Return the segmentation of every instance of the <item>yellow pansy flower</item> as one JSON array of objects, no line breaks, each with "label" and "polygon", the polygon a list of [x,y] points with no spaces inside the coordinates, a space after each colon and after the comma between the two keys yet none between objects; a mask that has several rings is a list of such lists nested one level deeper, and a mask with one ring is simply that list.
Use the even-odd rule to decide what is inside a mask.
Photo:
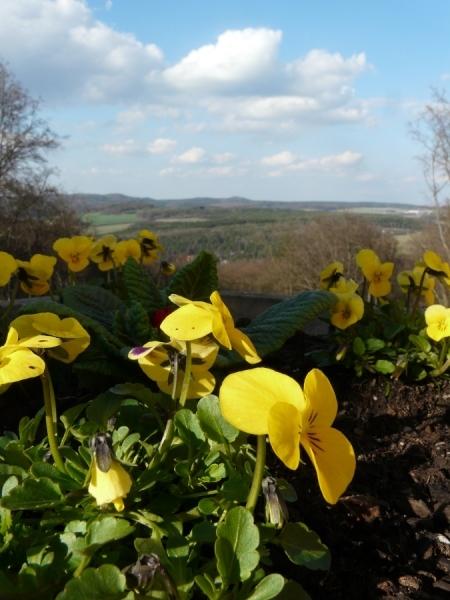
[{"label": "yellow pansy flower", "polygon": [[392,275],[395,263],[389,262],[382,263],[374,251],[370,249],[363,249],[358,252],[356,259],[357,264],[361,269],[365,277],[369,283],[369,294],[376,298],[385,296],[389,294],[391,290],[390,278]]},{"label": "yellow pansy flower", "polygon": [[412,271],[403,271],[397,275],[397,281],[402,291],[406,294],[408,291],[417,292],[422,281],[421,295],[428,306],[434,303],[435,299],[435,295],[434,291],[436,282],[434,278],[427,273],[425,267],[418,265],[416,265]]},{"label": "yellow pansy flower", "polygon": [[327,377],[319,369],[314,369],[306,375],[303,391],[297,382],[288,376],[266,368],[256,368],[231,374],[225,378],[219,393],[220,405],[224,418],[241,431],[257,435],[268,435],[270,443],[275,453],[288,468],[295,469],[300,465],[300,445],[304,448],[316,470],[320,489],[326,501],[332,504],[336,503],[351,481],[355,470],[355,455],[351,444],[343,434],[331,426],[337,414],[337,403],[334,391]]},{"label": "yellow pansy flower", "polygon": [[89,345],[90,341],[90,335],[75,318],[70,317],[61,319],[58,315],[51,313],[36,313],[38,314],[23,315],[16,318],[10,325],[18,332],[20,338],[30,338],[39,334],[56,337],[59,342],[57,346],[48,350],[48,355],[55,359],[65,363],[69,363],[74,361],[80,353],[84,351]]},{"label": "yellow pansy flower", "polygon": [[428,307],[425,311],[425,320],[427,325],[426,332],[429,337],[435,341],[439,341],[442,339],[450,336],[450,309],[442,305],[435,304]]},{"label": "yellow pansy flower", "polygon": [[34,335],[19,339],[19,335],[16,329],[11,326],[8,331],[7,338],[4,345],[0,347],[0,389],[12,383],[41,375],[45,369],[45,363],[42,358],[33,352],[32,349],[45,348],[50,348],[60,345],[60,340],[51,336],[39,335]]},{"label": "yellow pansy flower", "polygon": [[66,262],[69,270],[73,272],[79,272],[85,269],[89,263],[89,257],[93,244],[93,240],[86,236],[74,236],[70,238],[65,237],[57,239],[53,245],[53,250],[58,254],[60,258]]},{"label": "yellow pansy flower", "polygon": [[117,242],[117,238],[113,235],[105,235],[94,243],[91,249],[89,257],[91,261],[97,264],[100,271],[107,271],[112,269],[116,266],[114,260],[114,252]]},{"label": "yellow pansy flower", "polygon": [[25,292],[31,295],[45,295],[50,289],[49,281],[53,273],[54,267],[57,261],[55,257],[46,255],[36,254],[31,257],[30,261],[25,261],[17,260],[18,269],[17,274],[20,284],[21,289]]},{"label": "yellow pansy flower", "polygon": [[137,262],[139,262],[141,255],[141,249],[140,245],[137,240],[133,239],[123,240],[118,242],[114,249],[113,257],[116,265],[124,265],[128,258],[133,258]]},{"label": "yellow pansy flower", "polygon": [[320,289],[328,289],[334,287],[339,281],[343,277],[344,269],[342,262],[336,261],[331,263],[321,271],[320,276]]},{"label": "yellow pansy flower", "polygon": [[16,271],[18,267],[17,262],[14,257],[10,254],[6,252],[0,251],[0,287],[6,286],[9,282],[13,273]]},{"label": "yellow pansy flower", "polygon": [[175,294],[170,295],[169,298],[172,302],[180,307],[164,319],[160,326],[161,330],[172,339],[183,341],[190,341],[199,339],[212,333],[215,339],[223,346],[228,349],[235,349],[248,363],[252,364],[262,361],[249,337],[235,327],[233,319],[230,312],[220,296],[219,292],[215,291],[210,296],[211,303],[199,301],[193,301]]},{"label": "yellow pansy flower", "polygon": [[349,297],[344,297],[338,300],[333,307],[330,322],[339,329],[344,330],[362,319],[364,312],[364,303],[362,298],[358,294],[354,294]]},{"label": "yellow pansy flower", "polygon": [[450,266],[448,262],[443,261],[441,257],[436,253],[432,251],[426,251],[423,256],[423,260],[425,265],[432,275],[434,275],[440,279],[441,279],[448,285],[450,285]]},{"label": "yellow pansy flower", "polygon": [[138,241],[140,245],[141,249],[141,260],[143,265],[148,265],[154,262],[158,257],[163,248],[159,241],[157,236],[152,232],[148,230],[144,229],[139,232],[138,237]]},{"label": "yellow pansy flower", "polygon": [[94,456],[91,477],[88,489],[89,493],[94,497],[98,506],[106,504],[113,503],[117,511],[121,511],[125,508],[123,500],[130,491],[132,483],[131,477],[121,464],[116,459],[111,459],[111,463],[109,469],[105,472],[100,469],[96,458]]},{"label": "yellow pansy flower", "polygon": [[[141,368],[148,377],[157,383],[160,390],[168,394],[172,394],[174,378],[177,372],[177,386],[175,392],[176,396],[180,395],[186,364],[186,343],[174,341],[167,343],[156,341],[148,342],[141,347],[133,348],[128,355],[130,359],[137,360]],[[200,398],[211,393],[215,386],[215,378],[209,370],[213,365],[217,357],[218,349],[217,344],[203,344],[193,342],[191,346],[192,357],[191,374],[187,395],[187,399]]]}]

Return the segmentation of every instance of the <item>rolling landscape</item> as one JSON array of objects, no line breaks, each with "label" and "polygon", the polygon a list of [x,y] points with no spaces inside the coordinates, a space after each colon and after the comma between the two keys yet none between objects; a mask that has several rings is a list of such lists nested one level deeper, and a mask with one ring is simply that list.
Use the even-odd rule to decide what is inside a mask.
[{"label": "rolling landscape", "polygon": [[404,244],[414,232],[418,231],[432,221],[433,212],[430,207],[411,204],[368,202],[290,202],[260,201],[239,197],[220,198],[202,197],[162,200],[132,197],[120,194],[75,194],[65,196],[68,201],[82,216],[87,231],[97,236],[112,233],[122,238],[134,236],[139,229],[148,228],[158,234],[166,250],[166,256],[171,259],[181,256],[191,256],[203,249],[214,253],[220,260],[261,259],[276,255],[280,246],[287,237],[299,231],[303,225],[323,215],[357,215],[378,226],[395,236],[400,245]]}]

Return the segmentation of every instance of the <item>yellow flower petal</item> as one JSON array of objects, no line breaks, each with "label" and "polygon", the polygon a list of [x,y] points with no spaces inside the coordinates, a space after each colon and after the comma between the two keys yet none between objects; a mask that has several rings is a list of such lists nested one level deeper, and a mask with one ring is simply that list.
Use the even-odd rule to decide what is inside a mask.
[{"label": "yellow flower petal", "polygon": [[212,332],[212,316],[210,312],[198,307],[193,304],[186,304],[168,315],[161,323],[160,328],[165,334],[174,339],[182,341],[190,341],[202,338]]},{"label": "yellow flower petal", "polygon": [[330,382],[324,373],[318,369],[313,369],[306,375],[303,388],[309,411],[307,416],[309,427],[313,426],[315,427],[330,426],[333,422],[336,416],[338,408],[337,404],[336,395]]},{"label": "yellow flower petal", "polygon": [[13,273],[17,270],[18,266],[16,261],[12,255],[6,252],[0,251],[0,288],[8,284]]},{"label": "yellow flower petal", "polygon": [[435,304],[427,307],[425,311],[425,320],[427,325],[426,332],[429,337],[435,341],[439,341],[444,338],[450,336],[450,309],[442,305]]},{"label": "yellow flower petal", "polygon": [[106,472],[101,471],[97,465],[96,459],[94,457],[91,478],[89,485],[88,491],[95,499],[98,506],[109,503],[113,503],[119,507],[119,511],[123,509],[123,498],[127,495],[130,490],[132,483],[131,477],[118,461],[113,460],[110,469]]},{"label": "yellow flower petal", "polygon": [[308,454],[315,468],[318,478],[319,486],[326,501],[333,505],[337,502],[353,478],[356,465],[355,455],[351,444],[343,434],[334,428],[322,428],[301,437],[301,443]]},{"label": "yellow flower petal", "polygon": [[306,405],[302,389],[298,383],[290,377],[267,368],[255,368],[228,375],[223,381],[219,395],[221,411],[225,419],[241,431],[258,435],[268,433],[268,418],[269,412],[274,405],[280,402],[290,403],[300,411]]},{"label": "yellow flower petal", "polygon": [[39,376],[45,371],[45,364],[42,359],[29,349],[23,348],[8,348],[2,347],[0,350],[0,386]]},{"label": "yellow flower petal", "polygon": [[342,296],[335,304],[332,309],[331,322],[337,328],[344,330],[361,319],[364,313],[364,303],[361,297],[355,294],[350,297]]},{"label": "yellow flower petal", "polygon": [[278,402],[272,406],[269,412],[268,419],[268,428],[269,440],[273,450],[280,460],[289,468],[294,470],[298,467],[300,460],[300,442],[301,414],[297,407],[291,404],[283,402]]},{"label": "yellow flower petal", "polygon": [[232,348],[242,356],[247,363],[251,364],[255,364],[261,362],[261,359],[257,353],[256,349],[252,342],[248,336],[238,329],[234,328],[234,330],[230,334],[230,340]]}]

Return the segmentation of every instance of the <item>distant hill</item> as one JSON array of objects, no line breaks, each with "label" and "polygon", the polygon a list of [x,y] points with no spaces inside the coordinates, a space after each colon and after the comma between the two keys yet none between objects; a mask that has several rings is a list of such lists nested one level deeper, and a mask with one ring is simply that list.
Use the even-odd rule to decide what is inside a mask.
[{"label": "distant hill", "polygon": [[73,207],[82,211],[104,211],[105,209],[122,207],[125,211],[143,208],[207,208],[231,208],[246,207],[291,210],[337,211],[356,209],[369,209],[386,211],[390,209],[403,211],[432,210],[429,206],[406,203],[372,202],[365,201],[361,202],[303,201],[284,201],[254,200],[238,196],[223,198],[201,197],[165,199],[157,199],[149,197],[137,197],[114,193],[108,194],[94,194],[84,193],[82,194],[66,194],[65,197]]}]

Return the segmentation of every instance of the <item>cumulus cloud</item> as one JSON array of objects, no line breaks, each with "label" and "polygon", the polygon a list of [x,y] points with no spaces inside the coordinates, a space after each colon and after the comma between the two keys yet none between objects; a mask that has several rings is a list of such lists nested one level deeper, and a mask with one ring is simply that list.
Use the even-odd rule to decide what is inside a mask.
[{"label": "cumulus cloud", "polygon": [[346,150],[341,153],[312,158],[301,159],[289,151],[284,151],[270,156],[264,157],[260,161],[263,166],[274,167],[278,167],[274,170],[270,171],[267,175],[271,177],[278,177],[289,172],[329,172],[342,173],[347,169],[355,166],[361,162],[363,158],[363,154],[349,150]]},{"label": "cumulus cloud", "polygon": [[205,155],[205,150],[200,147],[193,147],[178,156],[174,157],[173,161],[178,163],[187,164],[194,164],[198,163],[204,159]]},{"label": "cumulus cloud", "polygon": [[193,90],[214,92],[239,86],[246,86],[262,78],[267,78],[274,69],[277,50],[282,37],[282,31],[264,28],[248,28],[241,30],[228,30],[218,36],[216,43],[203,46],[188,53],[181,61],[165,70],[164,77],[167,82],[177,88]]},{"label": "cumulus cloud", "polygon": [[167,138],[156,138],[148,145],[147,149],[150,154],[154,154],[158,155],[162,154],[166,154],[174,150],[177,144],[176,140],[171,139]]},{"label": "cumulus cloud", "polygon": [[284,166],[292,164],[296,161],[296,156],[292,152],[288,151],[282,151],[282,152],[269,156],[261,158],[261,163],[266,166]]},{"label": "cumulus cloud", "polygon": [[[192,133],[203,131],[252,132],[275,133],[292,132],[304,125],[311,126],[368,121],[371,111],[369,103],[357,98],[354,86],[356,79],[371,68],[363,51],[348,56],[322,49],[312,49],[289,63],[283,63],[278,56],[283,34],[280,30],[261,27],[226,30],[210,43],[191,50],[170,66],[165,63],[162,50],[155,44],[142,41],[132,34],[117,30],[96,18],[88,3],[83,0],[0,0],[0,38],[2,42],[2,57],[31,92],[47,101],[56,100],[67,105],[78,102],[101,103],[116,107],[128,103],[128,107],[117,114],[115,122],[117,128],[128,135],[138,135],[131,131],[151,118],[177,120],[177,128]],[[201,122],[195,120],[201,113]]]},{"label": "cumulus cloud", "polygon": [[129,33],[119,32],[95,19],[86,3],[81,0],[2,0],[0,4],[0,38],[2,42],[2,55],[13,67],[16,74],[32,90],[45,98],[56,97],[67,100],[73,95],[89,101],[108,101],[112,98],[129,98],[141,91],[146,82],[161,66],[163,58],[162,51],[154,44],[145,44]]},{"label": "cumulus cloud", "polygon": [[216,154],[212,156],[212,162],[216,164],[225,164],[230,162],[234,160],[235,156],[233,153],[227,152],[223,152],[225,153]]}]

